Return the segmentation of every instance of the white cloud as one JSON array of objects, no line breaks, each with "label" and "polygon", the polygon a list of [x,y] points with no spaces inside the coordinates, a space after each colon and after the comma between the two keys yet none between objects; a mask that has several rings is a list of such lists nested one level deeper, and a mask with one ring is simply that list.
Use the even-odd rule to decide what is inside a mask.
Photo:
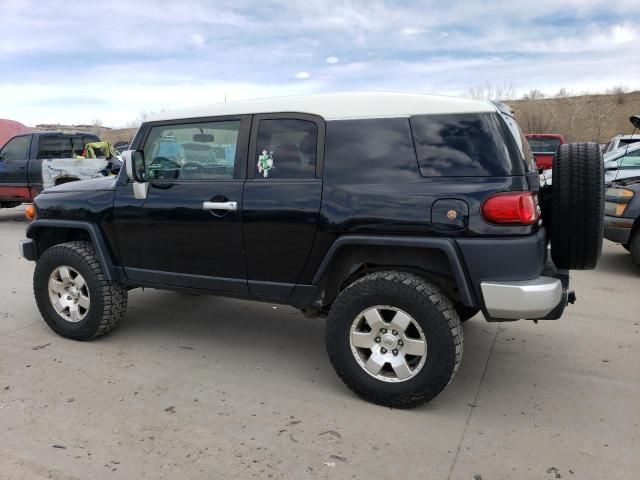
[{"label": "white cloud", "polygon": [[339,58],[335,56],[330,56],[325,58],[325,60],[327,64],[336,64],[339,62]]},{"label": "white cloud", "polygon": [[310,78],[311,76],[308,72],[304,71],[299,71],[294,74],[295,78],[305,80]]},{"label": "white cloud", "polygon": [[191,40],[192,44],[199,48],[203,47],[206,43],[207,42],[206,38],[202,35],[198,33],[194,33],[189,36],[190,41]]},{"label": "white cloud", "polygon": [[638,37],[638,29],[630,25],[616,25],[612,28],[611,33],[612,37],[615,44],[628,43],[637,39]]},{"label": "white cloud", "polygon": [[411,27],[405,27],[400,30],[400,32],[404,35],[411,36],[415,35],[419,35],[424,33],[427,31],[423,28]]}]

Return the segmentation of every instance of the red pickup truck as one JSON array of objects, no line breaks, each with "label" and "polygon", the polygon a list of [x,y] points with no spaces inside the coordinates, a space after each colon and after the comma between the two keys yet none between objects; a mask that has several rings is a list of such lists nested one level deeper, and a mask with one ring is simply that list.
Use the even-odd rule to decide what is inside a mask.
[{"label": "red pickup truck", "polygon": [[552,168],[556,152],[559,145],[566,143],[566,142],[563,136],[559,134],[526,134],[526,139],[527,138],[536,161],[538,168],[544,170]]}]

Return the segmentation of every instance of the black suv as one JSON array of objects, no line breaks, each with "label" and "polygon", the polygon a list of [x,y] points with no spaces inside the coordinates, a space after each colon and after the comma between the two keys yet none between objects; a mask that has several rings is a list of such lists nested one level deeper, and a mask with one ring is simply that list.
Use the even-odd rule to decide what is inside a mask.
[{"label": "black suv", "polygon": [[572,297],[567,270],[594,268],[601,251],[604,203],[601,152],[596,144],[564,144],[558,152],[552,187],[541,187],[531,152],[508,107],[488,102],[427,95],[373,93],[317,95],[241,102],[161,114],[143,124],[125,156],[126,167],[117,178],[82,181],[46,190],[35,199],[37,219],[30,224],[20,250],[25,258],[37,261],[34,276],[35,299],[49,327],[66,337],[87,341],[109,331],[125,316],[128,289],[143,287],[211,293],[293,305],[309,316],[326,317],[326,345],[330,359],[341,379],[355,392],[369,401],[395,407],[411,407],[432,399],[451,382],[463,356],[462,322],[481,311],[488,321],[558,319]]}]

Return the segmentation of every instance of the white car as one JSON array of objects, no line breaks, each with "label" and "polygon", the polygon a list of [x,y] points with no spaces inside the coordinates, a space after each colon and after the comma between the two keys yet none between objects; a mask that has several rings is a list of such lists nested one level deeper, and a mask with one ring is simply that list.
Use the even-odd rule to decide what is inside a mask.
[{"label": "white car", "polygon": [[626,147],[622,148],[606,153],[603,158],[604,162],[605,176],[605,183],[618,179],[640,176],[640,142],[631,144]]}]

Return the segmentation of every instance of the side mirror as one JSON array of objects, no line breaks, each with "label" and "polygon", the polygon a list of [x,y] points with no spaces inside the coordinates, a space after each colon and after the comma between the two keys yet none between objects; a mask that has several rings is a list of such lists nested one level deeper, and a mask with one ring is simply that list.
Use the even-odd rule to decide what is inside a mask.
[{"label": "side mirror", "polygon": [[126,150],[122,155],[126,170],[128,179],[133,182],[133,186],[134,198],[139,199],[147,199],[148,184],[145,180],[145,172],[144,153],[140,150]]},{"label": "side mirror", "polygon": [[639,129],[640,129],[640,115],[632,115],[629,119],[629,120],[634,127],[634,128]]}]

